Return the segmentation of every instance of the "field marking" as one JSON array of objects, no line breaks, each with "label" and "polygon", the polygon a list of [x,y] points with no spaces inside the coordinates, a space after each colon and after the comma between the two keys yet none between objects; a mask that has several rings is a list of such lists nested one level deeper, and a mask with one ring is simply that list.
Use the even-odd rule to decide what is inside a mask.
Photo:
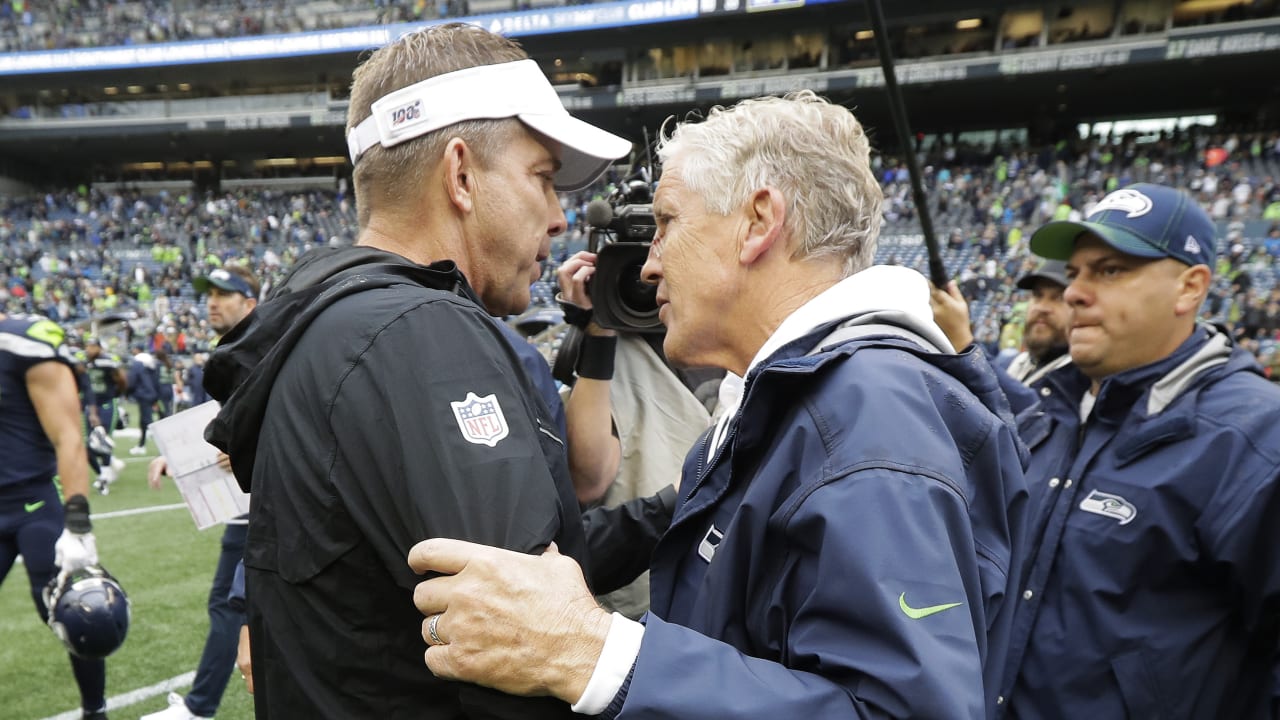
[{"label": "field marking", "polygon": [[[186,503],[168,505],[154,506],[91,514],[91,520],[138,515],[156,512],[187,508]],[[22,555],[20,555],[16,557],[15,562],[20,565],[23,561]]]},{"label": "field marking", "polygon": [[100,513],[93,513],[90,518],[94,520],[101,519],[130,516],[177,509],[184,509],[188,507],[185,503],[155,506],[151,506]]},{"label": "field marking", "polygon": [[[191,685],[195,675],[194,670],[150,686],[138,689],[107,699],[107,710],[112,711],[138,703],[179,688]],[[78,720],[82,715],[82,710],[78,708],[43,719],[47,720]]]}]

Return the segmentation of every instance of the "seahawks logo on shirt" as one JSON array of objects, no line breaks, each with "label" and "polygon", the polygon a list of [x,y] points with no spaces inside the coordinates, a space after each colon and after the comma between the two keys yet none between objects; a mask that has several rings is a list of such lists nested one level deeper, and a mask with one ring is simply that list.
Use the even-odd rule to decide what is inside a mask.
[{"label": "seahawks logo on shirt", "polygon": [[469,392],[464,400],[450,403],[454,415],[464,439],[471,443],[492,447],[509,435],[509,428],[495,393],[480,397],[473,392]]},{"label": "seahawks logo on shirt", "polygon": [[1080,503],[1079,508],[1083,511],[1115,519],[1122,525],[1127,525],[1136,518],[1137,511],[1134,505],[1121,496],[1103,492],[1093,489],[1086,498]]}]

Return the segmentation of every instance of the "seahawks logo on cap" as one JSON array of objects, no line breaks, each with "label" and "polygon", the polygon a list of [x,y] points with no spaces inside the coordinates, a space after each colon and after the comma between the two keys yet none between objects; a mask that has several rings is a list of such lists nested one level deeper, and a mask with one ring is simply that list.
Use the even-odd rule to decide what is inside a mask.
[{"label": "seahawks logo on cap", "polygon": [[1090,220],[1106,210],[1115,210],[1125,212],[1128,218],[1140,217],[1151,211],[1153,207],[1153,202],[1149,197],[1138,191],[1131,189],[1121,189],[1106,196],[1094,207],[1089,217]]}]

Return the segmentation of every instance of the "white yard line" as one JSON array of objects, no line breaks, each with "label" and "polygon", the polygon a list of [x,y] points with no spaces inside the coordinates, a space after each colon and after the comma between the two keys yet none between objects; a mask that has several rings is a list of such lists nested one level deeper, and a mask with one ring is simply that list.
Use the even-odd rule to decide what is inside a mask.
[{"label": "white yard line", "polygon": [[[186,504],[169,504],[171,505],[152,506],[100,513],[93,513],[90,518],[93,520],[138,515],[187,508]],[[23,558],[19,555],[16,559],[16,563],[22,563]]]},{"label": "white yard line", "polygon": [[176,504],[143,507],[100,513],[94,513],[90,516],[92,520],[130,516],[179,509],[184,509],[188,506],[184,503]]},{"label": "white yard line", "polygon": [[[112,697],[107,700],[107,710],[112,711],[138,703],[182,687],[189,686],[193,681],[196,671],[190,671],[181,675],[165,680],[153,685]],[[82,715],[82,709],[74,709],[43,719],[47,720],[78,720]]]}]

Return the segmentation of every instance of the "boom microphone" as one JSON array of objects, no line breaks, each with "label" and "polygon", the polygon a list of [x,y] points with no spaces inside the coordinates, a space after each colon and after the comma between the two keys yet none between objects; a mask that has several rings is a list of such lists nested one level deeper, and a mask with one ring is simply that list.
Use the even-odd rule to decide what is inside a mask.
[{"label": "boom microphone", "polygon": [[605,229],[609,227],[614,217],[614,213],[612,208],[608,202],[597,199],[588,203],[585,214],[587,223],[594,228]]}]

